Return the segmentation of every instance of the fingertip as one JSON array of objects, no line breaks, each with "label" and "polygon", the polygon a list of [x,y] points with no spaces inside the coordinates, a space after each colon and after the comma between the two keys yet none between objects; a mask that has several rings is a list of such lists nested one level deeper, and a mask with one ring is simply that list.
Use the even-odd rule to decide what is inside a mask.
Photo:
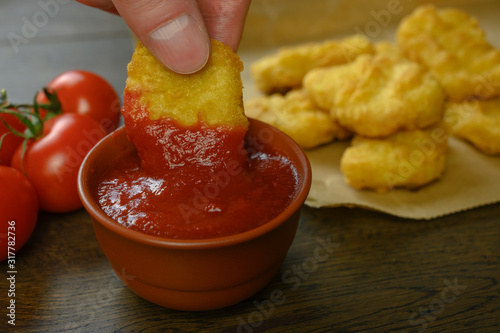
[{"label": "fingertip", "polygon": [[210,49],[210,40],[204,26],[198,22],[190,14],[182,14],[159,27],[150,33],[149,38],[149,48],[156,58],[172,71],[182,74],[188,74],[196,72],[204,67],[208,60]]}]

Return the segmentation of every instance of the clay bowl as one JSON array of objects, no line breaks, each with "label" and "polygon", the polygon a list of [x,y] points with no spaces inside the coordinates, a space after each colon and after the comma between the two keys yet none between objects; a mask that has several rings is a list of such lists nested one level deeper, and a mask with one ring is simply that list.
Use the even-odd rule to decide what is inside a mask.
[{"label": "clay bowl", "polygon": [[261,289],[275,276],[283,262],[296,233],[301,208],[309,191],[311,180],[311,169],[307,158],[302,149],[290,138],[276,129],[262,122],[251,119],[248,135],[272,146],[293,162],[299,173],[299,189],[291,204],[279,216],[252,230],[231,236],[199,240],[181,240],[162,238],[126,228],[105,215],[98,205],[97,184],[101,175],[114,166],[121,155],[136,149],[128,139],[123,127],[105,138],[94,147],[85,159],[79,172],[78,185],[79,193],[84,206],[90,215],[99,244],[116,274],[127,287],[138,295],[149,301],[171,309],[196,311],[222,308],[239,302],[251,296]]}]

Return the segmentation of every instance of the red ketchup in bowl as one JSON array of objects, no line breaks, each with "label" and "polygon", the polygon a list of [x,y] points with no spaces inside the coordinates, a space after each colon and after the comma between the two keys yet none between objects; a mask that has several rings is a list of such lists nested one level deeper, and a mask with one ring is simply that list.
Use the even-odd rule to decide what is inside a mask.
[{"label": "red ketchup in bowl", "polygon": [[128,113],[123,113],[127,132],[139,153],[124,154],[119,163],[101,178],[97,189],[100,208],[111,218],[124,226],[147,234],[176,239],[206,239],[232,235],[253,229],[269,221],[286,209],[296,194],[298,185],[296,167],[278,151],[273,151],[267,144],[272,138],[272,133],[264,133],[256,137],[245,137],[246,129],[230,129],[223,126],[212,127],[201,122],[191,126],[184,126],[171,119],[150,120],[145,109],[143,114],[135,114],[132,122]]}]

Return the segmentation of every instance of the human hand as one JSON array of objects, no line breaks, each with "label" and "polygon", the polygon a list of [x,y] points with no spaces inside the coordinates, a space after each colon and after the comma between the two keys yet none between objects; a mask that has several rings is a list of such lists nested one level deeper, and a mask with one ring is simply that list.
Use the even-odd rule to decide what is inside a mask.
[{"label": "human hand", "polygon": [[108,12],[120,15],[137,37],[150,51],[153,55],[167,67],[176,72],[183,74],[193,73],[201,69],[207,62],[210,49],[210,38],[216,39],[230,46],[236,51],[240,41],[247,12],[251,0],[133,0],[76,0],[89,6],[98,8]]}]

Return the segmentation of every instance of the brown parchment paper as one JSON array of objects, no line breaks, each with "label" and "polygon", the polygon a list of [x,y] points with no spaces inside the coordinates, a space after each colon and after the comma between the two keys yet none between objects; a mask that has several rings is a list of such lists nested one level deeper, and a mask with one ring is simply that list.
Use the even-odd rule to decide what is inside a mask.
[{"label": "brown parchment paper", "polygon": [[442,178],[416,191],[399,189],[384,193],[377,193],[366,190],[357,190],[347,185],[340,170],[340,159],[345,148],[349,146],[349,142],[335,142],[315,150],[307,151],[311,163],[313,175],[311,191],[306,201],[307,205],[313,207],[340,206],[359,206],[384,212],[396,216],[414,219],[429,219],[500,201],[500,157],[493,157],[485,155],[477,151],[467,143],[455,138],[450,138],[447,165]]}]

